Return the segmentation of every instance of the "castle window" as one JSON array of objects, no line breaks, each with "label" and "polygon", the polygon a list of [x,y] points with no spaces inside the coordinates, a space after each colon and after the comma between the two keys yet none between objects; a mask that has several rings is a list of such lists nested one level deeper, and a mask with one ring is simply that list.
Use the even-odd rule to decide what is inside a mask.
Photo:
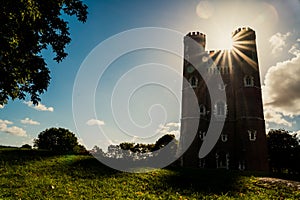
[{"label": "castle window", "polygon": [[243,171],[244,169],[245,171],[245,161],[239,161],[239,167],[238,165],[239,170]]},{"label": "castle window", "polygon": [[226,134],[221,134],[221,138],[222,142],[226,142],[228,139],[228,135]]},{"label": "castle window", "polygon": [[248,75],[244,77],[244,86],[249,87],[254,86],[254,78],[251,76]]},{"label": "castle window", "polygon": [[226,169],[228,170],[229,169],[230,155],[229,153],[226,153]]},{"label": "castle window", "polygon": [[229,68],[230,67],[226,66],[224,68],[224,74],[229,74]]},{"label": "castle window", "polygon": [[224,102],[220,101],[221,102],[217,102],[217,104],[215,106],[215,114],[218,116],[225,116],[227,112],[225,111],[227,111],[226,104]]},{"label": "castle window", "polygon": [[194,88],[197,87],[198,83],[198,79],[194,76],[192,77],[191,77],[189,81],[191,86]]},{"label": "castle window", "polygon": [[220,74],[221,73],[221,69],[223,69],[219,66],[217,66],[217,70],[216,71],[217,73],[215,74]]},{"label": "castle window", "polygon": [[205,115],[206,113],[206,109],[204,105],[202,105],[204,104],[200,105],[199,109],[200,111],[200,115]]},{"label": "castle window", "polygon": [[206,132],[199,131],[199,137],[201,141],[203,141],[206,135]]},{"label": "castle window", "polygon": [[204,168],[205,166],[205,159],[200,159],[199,162],[199,166],[200,168]]},{"label": "castle window", "polygon": [[185,51],[186,53],[189,49],[189,46],[187,45],[185,45]]},{"label": "castle window", "polygon": [[188,61],[189,59],[189,55],[187,55],[185,56]]},{"label": "castle window", "polygon": [[256,136],[257,132],[252,130],[248,130],[249,138],[250,141],[255,141],[256,140]]},{"label": "castle window", "polygon": [[219,168],[224,168],[229,169],[229,157],[230,157],[229,153],[221,152],[215,154],[216,158],[216,167]]},{"label": "castle window", "polygon": [[218,85],[219,90],[220,90],[224,91],[226,86],[226,84],[222,84],[224,83]]}]

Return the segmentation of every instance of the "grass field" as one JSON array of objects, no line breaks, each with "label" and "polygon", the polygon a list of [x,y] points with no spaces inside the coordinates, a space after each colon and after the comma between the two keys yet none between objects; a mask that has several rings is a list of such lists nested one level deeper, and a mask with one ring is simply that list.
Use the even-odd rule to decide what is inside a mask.
[{"label": "grass field", "polygon": [[7,149],[0,149],[0,199],[300,199],[300,192],[297,188],[287,184],[270,184],[262,181],[258,178],[245,173],[231,171],[219,170],[184,169],[178,168],[160,169],[152,172],[139,174],[134,174],[116,171],[104,166],[91,156],[83,155],[68,155],[58,156],[52,155],[47,152],[28,150]]}]

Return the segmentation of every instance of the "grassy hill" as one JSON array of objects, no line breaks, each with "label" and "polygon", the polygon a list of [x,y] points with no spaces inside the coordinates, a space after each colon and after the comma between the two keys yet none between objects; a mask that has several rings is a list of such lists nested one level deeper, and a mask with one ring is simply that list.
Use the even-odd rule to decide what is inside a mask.
[{"label": "grassy hill", "polygon": [[109,168],[103,165],[91,156],[77,155],[70,155],[58,156],[52,155],[47,152],[31,150],[23,150],[10,148],[0,149],[0,199],[300,199],[300,191],[297,186],[282,182],[269,182],[253,176],[238,172],[221,170],[211,170],[189,169],[176,168],[160,169],[149,173],[139,174],[135,174],[120,172]]}]

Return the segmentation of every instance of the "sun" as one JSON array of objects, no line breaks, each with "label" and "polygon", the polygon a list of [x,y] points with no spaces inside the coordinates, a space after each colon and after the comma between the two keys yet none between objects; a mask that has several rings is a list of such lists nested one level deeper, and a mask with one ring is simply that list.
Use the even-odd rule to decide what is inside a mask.
[{"label": "sun", "polygon": [[220,50],[231,50],[233,47],[233,40],[229,34],[227,37],[227,34],[222,35],[224,36],[218,38],[217,44],[218,44]]}]

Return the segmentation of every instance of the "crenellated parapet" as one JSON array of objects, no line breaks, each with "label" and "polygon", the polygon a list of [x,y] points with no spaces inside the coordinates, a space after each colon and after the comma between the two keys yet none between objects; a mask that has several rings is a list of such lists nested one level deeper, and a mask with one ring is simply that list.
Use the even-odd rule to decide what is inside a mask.
[{"label": "crenellated parapet", "polygon": [[192,39],[203,46],[204,50],[205,49],[206,41],[206,35],[204,33],[198,32],[189,32],[185,37],[185,39],[184,37],[185,42],[190,38]]},{"label": "crenellated parapet", "polygon": [[241,27],[243,28],[238,28],[238,29],[232,32],[232,35],[233,41],[237,41],[250,40],[255,40],[256,38],[255,33],[254,29],[253,31],[250,27]]},{"label": "crenellated parapet", "polygon": [[185,36],[194,37],[204,37],[205,39],[206,35],[200,32],[190,32]]}]

